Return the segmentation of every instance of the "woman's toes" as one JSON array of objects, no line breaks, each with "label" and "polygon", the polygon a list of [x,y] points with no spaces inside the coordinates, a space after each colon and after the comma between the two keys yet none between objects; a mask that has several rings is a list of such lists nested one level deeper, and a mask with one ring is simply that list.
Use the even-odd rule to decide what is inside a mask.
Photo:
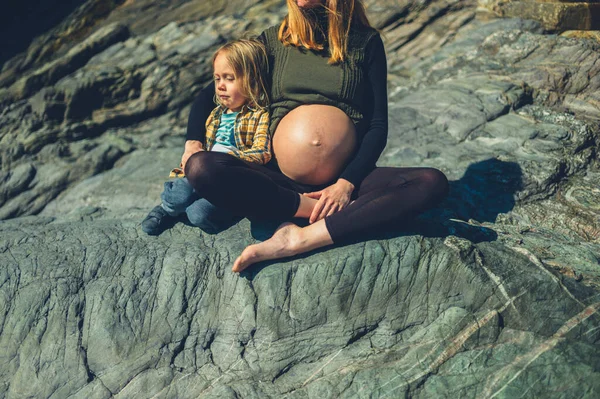
[{"label": "woman's toes", "polygon": [[243,252],[240,255],[235,261],[233,266],[232,271],[238,273],[242,271],[256,261],[252,262],[251,259],[256,258],[253,248],[255,246],[250,246],[245,248]]},{"label": "woman's toes", "polygon": [[277,259],[295,255],[295,243],[294,234],[301,228],[291,223],[284,223],[279,227],[271,238],[263,242],[246,247],[234,263],[232,270],[235,272],[240,272],[251,265],[258,262],[266,260]]}]

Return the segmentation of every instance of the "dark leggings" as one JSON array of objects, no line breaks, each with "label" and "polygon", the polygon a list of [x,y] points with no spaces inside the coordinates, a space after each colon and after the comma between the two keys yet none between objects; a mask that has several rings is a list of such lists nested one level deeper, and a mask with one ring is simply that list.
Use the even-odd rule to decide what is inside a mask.
[{"label": "dark leggings", "polygon": [[[299,206],[299,193],[317,191],[327,186],[316,186],[301,184],[293,181],[278,171],[273,170],[268,167],[245,162],[228,154],[212,152],[200,152],[191,156],[186,165],[186,176],[196,191],[213,204],[222,207],[239,216],[262,220],[287,220],[293,217]],[[338,243],[357,238],[363,233],[372,231],[376,228],[403,223],[436,204],[446,196],[448,189],[448,181],[443,173],[434,168],[401,168],[381,167],[373,170],[353,192],[353,202],[339,212],[325,218],[326,225],[333,242]]]}]

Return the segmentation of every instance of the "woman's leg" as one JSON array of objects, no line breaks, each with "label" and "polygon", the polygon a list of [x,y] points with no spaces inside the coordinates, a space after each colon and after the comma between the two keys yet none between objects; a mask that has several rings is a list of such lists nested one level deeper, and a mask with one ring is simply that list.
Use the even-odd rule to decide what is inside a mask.
[{"label": "woman's leg", "polygon": [[448,189],[448,181],[442,172],[429,168],[377,168],[364,179],[358,190],[358,197],[350,205],[338,212],[309,226],[301,228],[290,223],[284,223],[269,240],[247,247],[234,263],[233,271],[240,272],[252,264],[260,261],[291,256],[334,243],[339,243],[364,233],[376,227],[386,225],[393,221],[397,223],[410,219],[439,202],[446,196]]},{"label": "woman's leg", "polygon": [[226,210],[235,215],[262,220],[288,220],[293,217],[308,217],[316,201],[309,198],[301,197],[297,192],[312,191],[309,185],[305,188],[280,173],[263,166],[245,162],[228,154],[213,152],[199,152],[190,157],[186,165],[186,175],[193,188],[211,203],[218,207]]},{"label": "woman's leg", "polygon": [[432,168],[399,168],[383,167],[374,169],[364,180],[358,190],[356,200],[341,211],[325,219],[326,224],[334,242],[339,243],[359,238],[367,232],[377,229],[400,226],[407,221],[413,219],[421,213],[442,201],[447,195],[449,186],[446,176],[439,170]]}]

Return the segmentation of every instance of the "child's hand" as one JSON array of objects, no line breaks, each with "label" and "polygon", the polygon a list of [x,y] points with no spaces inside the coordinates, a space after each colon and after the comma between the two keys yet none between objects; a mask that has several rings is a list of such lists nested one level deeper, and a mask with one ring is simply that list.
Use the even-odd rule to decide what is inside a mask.
[{"label": "child's hand", "polygon": [[188,160],[191,156],[192,155],[200,151],[203,151],[202,144],[200,141],[194,140],[190,140],[186,141],[185,146],[184,153],[181,160],[181,169],[185,171],[185,166]]},{"label": "child's hand", "polygon": [[175,168],[171,170],[169,177],[172,178],[179,178],[186,177],[182,168]]}]

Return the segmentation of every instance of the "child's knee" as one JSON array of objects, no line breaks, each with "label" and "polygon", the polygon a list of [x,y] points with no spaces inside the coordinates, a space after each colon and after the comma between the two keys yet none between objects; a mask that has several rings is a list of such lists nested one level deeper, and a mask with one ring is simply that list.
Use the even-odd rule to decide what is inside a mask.
[{"label": "child's knee", "polygon": [[203,224],[210,219],[211,215],[216,211],[216,207],[206,200],[204,199],[199,199],[186,208],[186,213],[190,222],[194,225],[199,227]]},{"label": "child's knee", "polygon": [[209,219],[205,215],[187,211],[186,213],[189,221],[193,226],[203,228],[203,230],[205,226],[210,225]]},{"label": "child's knee", "polygon": [[215,233],[221,230],[222,228],[230,223],[233,218],[227,211],[217,208],[205,199],[199,199],[189,206],[186,210],[186,212],[189,222],[193,225],[200,228],[206,232],[211,233]]},{"label": "child's knee", "polygon": [[192,225],[199,228],[208,233],[217,233],[219,230],[219,223],[212,220],[211,219],[209,214],[204,214],[196,212],[190,212],[189,209],[186,213],[189,221]]},{"label": "child's knee", "polygon": [[186,207],[195,200],[195,193],[193,187],[188,183],[186,179],[181,179],[177,179],[165,182],[163,192],[161,195],[161,199],[163,203],[173,208]]}]

